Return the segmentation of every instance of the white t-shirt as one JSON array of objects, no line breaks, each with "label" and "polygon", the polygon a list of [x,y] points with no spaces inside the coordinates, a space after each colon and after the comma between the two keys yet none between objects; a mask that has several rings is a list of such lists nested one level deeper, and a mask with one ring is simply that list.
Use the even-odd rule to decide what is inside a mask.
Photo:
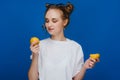
[{"label": "white t-shirt", "polygon": [[38,62],[39,78],[41,80],[72,80],[72,79],[81,69],[84,63],[83,53],[82,49],[80,45],[74,41],[67,38],[66,41],[61,41],[53,40],[50,38],[46,38],[48,39],[41,40],[40,45],[40,50]]}]

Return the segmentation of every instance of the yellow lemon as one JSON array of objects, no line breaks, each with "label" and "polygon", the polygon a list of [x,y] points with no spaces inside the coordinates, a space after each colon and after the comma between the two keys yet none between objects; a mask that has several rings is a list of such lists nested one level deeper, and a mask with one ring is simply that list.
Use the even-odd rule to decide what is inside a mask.
[{"label": "yellow lemon", "polygon": [[35,37],[32,37],[30,40],[30,44],[34,42],[36,43],[33,45],[39,44],[40,41],[39,38]]},{"label": "yellow lemon", "polygon": [[95,59],[96,59],[100,58],[100,54],[98,53],[94,54],[90,54],[90,58]]}]

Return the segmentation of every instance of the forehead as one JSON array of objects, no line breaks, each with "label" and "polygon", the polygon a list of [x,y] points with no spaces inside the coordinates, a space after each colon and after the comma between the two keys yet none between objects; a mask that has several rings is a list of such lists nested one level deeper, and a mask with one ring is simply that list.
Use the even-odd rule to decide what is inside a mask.
[{"label": "forehead", "polygon": [[63,12],[58,9],[49,9],[46,13],[45,18],[61,18],[63,13],[61,13]]}]

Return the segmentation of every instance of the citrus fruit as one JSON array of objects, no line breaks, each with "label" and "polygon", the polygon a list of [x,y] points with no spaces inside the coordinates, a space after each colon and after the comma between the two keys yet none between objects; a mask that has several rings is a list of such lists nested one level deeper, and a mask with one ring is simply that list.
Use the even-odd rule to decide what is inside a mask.
[{"label": "citrus fruit", "polygon": [[90,54],[90,58],[95,59],[96,59],[100,58],[100,54],[98,53],[94,54]]},{"label": "citrus fruit", "polygon": [[34,42],[35,44],[33,45],[39,44],[40,41],[39,38],[35,37],[32,37],[30,40],[30,44]]}]

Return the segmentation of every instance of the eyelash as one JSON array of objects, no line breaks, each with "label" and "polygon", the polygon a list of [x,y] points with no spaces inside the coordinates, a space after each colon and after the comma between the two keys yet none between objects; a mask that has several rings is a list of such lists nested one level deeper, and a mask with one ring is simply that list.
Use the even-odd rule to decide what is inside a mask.
[{"label": "eyelash", "polygon": [[[57,21],[56,19],[54,22],[54,20],[51,22],[56,23]],[[47,23],[50,21],[46,20],[44,21]]]},{"label": "eyelash", "polygon": [[48,23],[50,21],[46,20],[45,19],[45,23]]},{"label": "eyelash", "polygon": [[52,22],[55,23],[58,21],[56,20],[54,21]]}]

